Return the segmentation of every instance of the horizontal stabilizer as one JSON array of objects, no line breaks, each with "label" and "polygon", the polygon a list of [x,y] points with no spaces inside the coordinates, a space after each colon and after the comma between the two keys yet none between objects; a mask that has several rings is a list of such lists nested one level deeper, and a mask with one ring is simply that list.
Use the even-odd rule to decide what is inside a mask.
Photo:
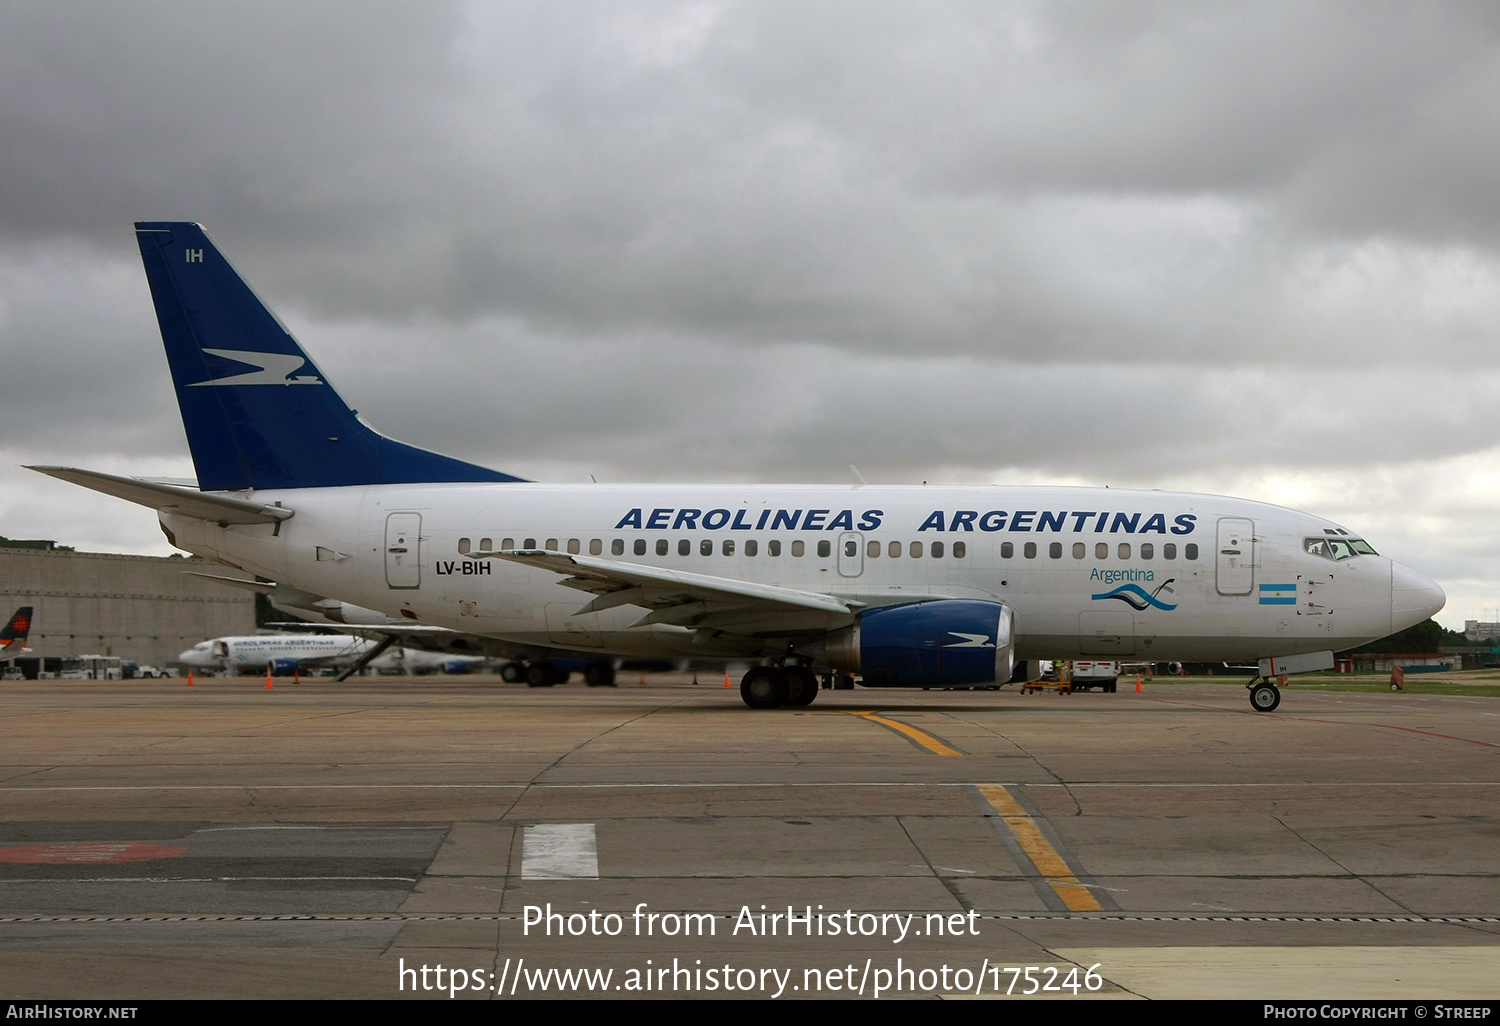
[{"label": "horizontal stabilizer", "polygon": [[31,466],[26,468],[97,491],[161,511],[170,511],[198,519],[224,524],[275,523],[293,517],[294,511],[288,508],[198,491],[194,489],[74,468],[50,466]]}]

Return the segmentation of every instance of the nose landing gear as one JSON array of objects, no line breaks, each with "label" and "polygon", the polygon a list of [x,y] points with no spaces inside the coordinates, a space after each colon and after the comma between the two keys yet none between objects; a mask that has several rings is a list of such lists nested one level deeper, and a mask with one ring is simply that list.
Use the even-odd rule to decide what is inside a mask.
[{"label": "nose landing gear", "polygon": [[1250,692],[1250,703],[1257,712],[1270,712],[1275,710],[1279,705],[1281,698],[1279,688],[1273,683],[1257,676],[1246,685]]}]

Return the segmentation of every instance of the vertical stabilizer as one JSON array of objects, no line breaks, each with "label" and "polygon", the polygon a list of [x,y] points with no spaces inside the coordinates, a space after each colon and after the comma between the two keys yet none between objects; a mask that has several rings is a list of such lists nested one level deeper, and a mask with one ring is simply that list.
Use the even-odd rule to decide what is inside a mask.
[{"label": "vertical stabilizer", "polygon": [[0,656],[9,656],[30,651],[26,644],[33,614],[33,607],[23,606],[17,610],[0,633]]},{"label": "vertical stabilizer", "polygon": [[299,345],[214,246],[200,225],[188,222],[138,222],[136,232],[200,486],[204,490],[322,487],[345,485],[439,482],[502,482],[520,479],[388,439],[361,422]]}]

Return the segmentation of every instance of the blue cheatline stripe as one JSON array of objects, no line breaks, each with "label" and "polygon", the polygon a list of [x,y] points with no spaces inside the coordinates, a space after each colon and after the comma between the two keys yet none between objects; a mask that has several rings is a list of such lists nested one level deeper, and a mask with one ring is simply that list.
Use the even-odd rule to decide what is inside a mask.
[{"label": "blue cheatline stripe", "polygon": [[1293,582],[1286,584],[1263,584],[1259,586],[1259,590],[1263,592],[1268,591],[1294,591],[1296,586]]},{"label": "blue cheatline stripe", "polygon": [[1293,597],[1287,598],[1275,598],[1261,597],[1258,604],[1263,604],[1278,605],[1282,604],[1291,605],[1296,605],[1297,600]]}]

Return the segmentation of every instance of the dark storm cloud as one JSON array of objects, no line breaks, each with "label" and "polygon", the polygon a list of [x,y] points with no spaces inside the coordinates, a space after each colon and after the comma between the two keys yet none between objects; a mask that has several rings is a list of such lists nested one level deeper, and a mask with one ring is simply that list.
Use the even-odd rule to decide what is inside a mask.
[{"label": "dark storm cloud", "polygon": [[[1306,245],[1357,246],[1370,237],[1492,249],[1496,227],[1491,182],[1500,113],[1495,18],[1483,5],[911,5],[865,3],[804,5],[128,5],[7,8],[0,56],[0,232],[13,237],[81,236],[113,251],[135,217],[200,218],[235,258],[262,268],[258,281],[321,317],[515,317],[561,334],[654,332],[744,344],[815,343],[894,354],[917,346],[1021,360],[1230,360],[1248,346],[1262,359],[1288,361],[1305,341],[1270,319]],[[1362,357],[1388,359],[1413,339],[1397,332]]]}]

